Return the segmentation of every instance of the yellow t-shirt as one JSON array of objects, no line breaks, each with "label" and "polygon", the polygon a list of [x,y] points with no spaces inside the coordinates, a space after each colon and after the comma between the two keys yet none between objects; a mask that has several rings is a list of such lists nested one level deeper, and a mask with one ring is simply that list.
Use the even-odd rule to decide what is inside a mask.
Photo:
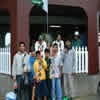
[{"label": "yellow t-shirt", "polygon": [[[40,72],[41,72],[40,80],[46,80],[46,76],[47,64],[45,60],[43,58],[42,60],[42,67]],[[36,77],[39,76],[39,60],[36,59],[35,63],[34,61],[34,66],[33,66]]]}]

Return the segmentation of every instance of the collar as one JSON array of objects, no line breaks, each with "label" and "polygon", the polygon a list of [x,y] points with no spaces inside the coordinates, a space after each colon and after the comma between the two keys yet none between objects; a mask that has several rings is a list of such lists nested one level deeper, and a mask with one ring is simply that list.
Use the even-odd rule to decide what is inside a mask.
[{"label": "collar", "polygon": [[[20,55],[22,55],[22,54],[19,50],[18,53]],[[27,54],[26,50],[23,54],[25,55],[26,54]]]}]

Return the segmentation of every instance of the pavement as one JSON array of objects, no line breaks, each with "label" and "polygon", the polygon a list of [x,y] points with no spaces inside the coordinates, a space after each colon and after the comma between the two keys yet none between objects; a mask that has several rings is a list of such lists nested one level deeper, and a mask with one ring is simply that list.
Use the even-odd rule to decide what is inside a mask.
[{"label": "pavement", "polygon": [[[80,75],[81,74],[73,76],[73,86],[72,90],[74,99],[72,100],[100,100],[100,96],[98,95],[97,94],[97,87],[98,83],[100,80],[100,74],[94,75],[90,75],[82,74]],[[0,76],[0,100],[4,100],[4,97],[6,93],[13,90],[13,83],[10,77],[9,76],[1,75]]]}]

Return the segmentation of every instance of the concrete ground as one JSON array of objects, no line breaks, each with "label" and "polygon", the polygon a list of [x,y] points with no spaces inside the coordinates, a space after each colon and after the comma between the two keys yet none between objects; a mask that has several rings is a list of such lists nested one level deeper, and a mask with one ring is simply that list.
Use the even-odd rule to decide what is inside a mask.
[{"label": "concrete ground", "polygon": [[[100,100],[100,98],[97,94],[97,87],[98,83],[100,80],[100,74],[96,75],[88,75],[82,74],[84,75],[75,75],[72,80],[73,80],[73,89],[72,87],[73,92],[74,100]],[[9,76],[4,75],[0,75],[0,100],[4,100],[4,95],[5,97],[6,93],[13,90],[13,82]]]}]

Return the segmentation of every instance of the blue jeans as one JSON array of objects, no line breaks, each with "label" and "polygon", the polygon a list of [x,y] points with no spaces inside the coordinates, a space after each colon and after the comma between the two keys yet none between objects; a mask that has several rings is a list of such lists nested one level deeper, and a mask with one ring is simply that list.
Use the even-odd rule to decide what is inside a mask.
[{"label": "blue jeans", "polygon": [[[56,79],[52,79],[52,100],[56,100],[56,94],[58,95],[57,96],[58,100],[62,100],[62,94],[61,83],[61,79],[59,78],[54,78]],[[56,93],[55,93],[55,92],[56,92]]]}]

